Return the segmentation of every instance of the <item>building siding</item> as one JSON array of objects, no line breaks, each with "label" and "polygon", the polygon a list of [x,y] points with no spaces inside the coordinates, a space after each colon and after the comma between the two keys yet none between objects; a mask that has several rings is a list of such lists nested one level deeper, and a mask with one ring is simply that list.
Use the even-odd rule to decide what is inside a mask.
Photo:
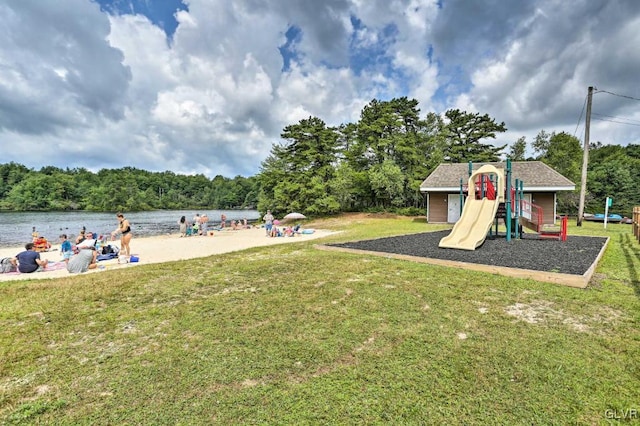
[{"label": "building siding", "polygon": [[448,212],[447,199],[447,194],[439,193],[440,194],[433,193],[435,194],[429,194],[429,209],[427,218],[429,223],[447,223]]},{"label": "building siding", "polygon": [[543,223],[547,224],[551,224],[555,223],[555,204],[554,193],[532,193],[532,203],[540,206],[543,210]]},{"label": "building siding", "polygon": [[[449,194],[445,193],[434,193],[428,193],[428,201],[429,209],[427,213],[427,221],[430,223],[447,223],[448,213],[447,199]],[[541,192],[531,193],[531,199],[533,203],[539,206],[543,209],[543,223],[547,224],[551,224],[555,223],[555,193]],[[458,194],[453,192],[450,194]]]}]

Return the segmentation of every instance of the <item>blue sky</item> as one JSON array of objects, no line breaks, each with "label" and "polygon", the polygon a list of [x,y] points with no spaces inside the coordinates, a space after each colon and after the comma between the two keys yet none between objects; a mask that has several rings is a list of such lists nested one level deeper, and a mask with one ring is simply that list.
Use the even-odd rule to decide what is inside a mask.
[{"label": "blue sky", "polygon": [[422,113],[443,113],[451,107],[490,115],[510,129],[494,142],[509,145],[524,135],[530,144],[540,130],[584,136],[583,108],[588,86],[596,86],[590,140],[610,144],[640,143],[640,89],[636,72],[640,67],[640,3],[633,0],[534,0],[525,2],[436,0],[66,0],[9,0],[0,6],[0,139],[13,149],[3,151],[2,162],[14,161],[36,169],[45,166],[98,169],[130,166],[147,170],[215,176],[255,175],[285,126],[315,115],[331,126],[357,121],[362,108],[374,98],[384,100],[402,96],[417,99]]},{"label": "blue sky", "polygon": [[142,15],[148,18],[150,22],[163,30],[170,41],[178,25],[175,15],[177,10],[188,11],[187,5],[180,0],[96,0],[100,6],[101,10],[110,14],[120,15],[129,14],[133,15],[138,14]]}]

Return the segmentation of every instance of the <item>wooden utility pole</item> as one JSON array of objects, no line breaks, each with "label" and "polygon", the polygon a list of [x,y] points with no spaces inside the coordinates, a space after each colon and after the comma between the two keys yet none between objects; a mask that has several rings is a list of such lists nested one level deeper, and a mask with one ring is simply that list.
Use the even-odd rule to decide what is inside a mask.
[{"label": "wooden utility pole", "polygon": [[589,155],[590,122],[591,118],[591,109],[592,103],[593,87],[589,85],[588,90],[585,124],[585,132],[582,169],[581,178],[581,184],[578,215],[577,222],[577,226],[582,226],[586,193],[587,178],[587,174]]}]

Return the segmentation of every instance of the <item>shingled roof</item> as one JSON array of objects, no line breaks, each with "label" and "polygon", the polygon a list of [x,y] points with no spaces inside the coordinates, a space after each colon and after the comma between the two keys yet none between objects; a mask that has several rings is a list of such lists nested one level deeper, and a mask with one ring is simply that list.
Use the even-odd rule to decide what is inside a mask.
[{"label": "shingled roof", "polygon": [[[515,179],[522,180],[525,191],[570,191],[575,189],[575,184],[565,177],[544,163],[539,161],[511,162],[512,172],[511,184],[515,184]],[[446,192],[459,190],[461,178],[465,184],[469,178],[468,167],[468,163],[444,164],[438,166],[423,182],[420,187],[420,192]],[[473,164],[473,170],[476,170],[484,164],[489,164],[501,169],[506,168],[506,163],[500,162],[492,162],[490,163],[483,163]]]}]

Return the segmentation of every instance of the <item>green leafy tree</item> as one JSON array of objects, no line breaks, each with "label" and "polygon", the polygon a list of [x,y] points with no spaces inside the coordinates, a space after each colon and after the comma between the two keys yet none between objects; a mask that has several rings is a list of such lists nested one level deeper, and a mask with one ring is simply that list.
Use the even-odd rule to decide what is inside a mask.
[{"label": "green leafy tree", "polygon": [[386,160],[381,164],[371,167],[368,174],[372,189],[376,195],[376,202],[383,207],[389,207],[389,204],[395,206],[399,206],[403,205],[403,197],[404,175],[400,167],[391,160]]},{"label": "green leafy tree", "polygon": [[564,132],[547,134],[543,131],[538,134],[534,147],[539,154],[538,160],[542,161],[550,166],[561,174],[574,182],[580,181],[583,152],[580,142],[577,138]]},{"label": "green leafy tree", "polygon": [[516,141],[511,145],[508,156],[511,160],[516,161],[525,161],[525,155],[527,143],[526,142],[526,137],[522,136]]},{"label": "green leafy tree", "polygon": [[[344,151],[344,158],[354,172],[366,178],[375,176],[377,172],[370,173],[371,169],[391,160],[403,173],[402,190],[394,199],[393,204],[410,204],[419,205],[424,202],[419,187],[429,167],[425,162],[425,156],[431,149],[432,137],[429,133],[431,123],[420,120],[417,100],[402,97],[386,101],[373,100],[362,110],[359,122],[355,125],[341,128],[341,143]],[[358,179],[360,185],[357,191],[364,196],[359,197],[361,207],[380,205],[379,196],[374,189],[372,183],[366,179]]]},{"label": "green leafy tree", "polygon": [[56,184],[50,177],[43,174],[33,173],[28,175],[20,182],[13,186],[7,197],[7,202],[13,209],[25,211],[40,210],[47,210],[51,208],[50,202],[52,197],[50,195]]},{"label": "green leafy tree", "polygon": [[358,185],[359,175],[348,163],[343,161],[337,166],[334,178],[332,180],[329,185],[330,187],[330,191],[333,195],[338,203],[340,211],[354,211],[355,209],[360,195],[357,191],[362,185]]},{"label": "green leafy tree", "polygon": [[[550,134],[543,130],[538,133],[533,144],[534,151],[539,154],[537,159],[545,163],[564,176],[575,183],[579,183],[581,178],[581,172],[583,153],[580,142],[577,138],[564,132],[558,133],[553,132]],[[558,194],[558,210],[565,213],[573,213],[577,212],[579,200],[579,184],[573,192],[563,192]]]},{"label": "green leafy tree", "polygon": [[6,197],[9,192],[15,185],[22,181],[25,177],[33,172],[24,166],[13,162],[0,165],[0,200]]},{"label": "green leafy tree", "polygon": [[614,202],[611,208],[611,212],[630,217],[634,206],[640,205],[640,194],[637,189],[640,184],[640,158],[633,156],[638,145],[631,145],[624,147],[613,145],[604,145],[597,143],[590,146],[589,164],[587,186],[590,196],[586,203],[586,208],[594,212],[603,212],[605,201],[607,197],[613,198]]},{"label": "green leafy tree", "polygon": [[[289,173],[289,156],[284,146],[280,144],[274,144],[269,155],[261,164],[261,169],[258,178],[260,189],[258,200],[258,210],[265,212],[270,208],[273,212],[277,211],[275,207],[276,191],[277,186],[283,182],[287,182]],[[281,207],[281,211],[285,211],[287,207]]]},{"label": "green leafy tree", "polygon": [[338,147],[338,133],[336,129],[327,127],[323,121],[314,117],[302,120],[297,124],[285,127],[281,136],[288,143],[273,146],[270,155],[262,164],[259,181],[262,189],[258,204],[259,210],[264,211],[270,208],[276,216],[293,210],[311,214],[325,214],[337,212],[340,204],[330,192],[330,184],[334,176]]},{"label": "green leafy tree", "polygon": [[462,163],[470,161],[477,162],[489,162],[498,161],[501,153],[507,145],[495,147],[481,142],[486,139],[495,139],[497,133],[505,132],[507,129],[504,122],[498,123],[487,114],[481,115],[478,113],[470,113],[454,109],[446,111],[445,116],[447,123],[444,129],[444,134],[447,144],[444,155],[445,159],[452,163]]},{"label": "green leafy tree", "polygon": [[419,151],[421,157],[420,162],[425,167],[425,171],[421,175],[423,179],[435,169],[439,165],[445,161],[445,156],[448,149],[448,145],[446,126],[445,122],[442,116],[431,111],[422,122],[420,134],[422,141]]},{"label": "green leafy tree", "polygon": [[0,164],[0,210],[82,210],[99,211],[202,208],[221,208],[256,207],[258,193],[258,181],[255,177],[245,178],[241,176],[230,179],[220,176],[211,180],[202,175],[188,176],[180,175],[170,172],[154,173],[129,167],[118,169],[103,169],[96,173],[81,168],[64,170],[56,167],[47,166],[35,171],[14,163]]},{"label": "green leafy tree", "polygon": [[541,130],[536,136],[532,144],[534,151],[540,156],[545,155],[549,147],[551,134],[550,136],[545,130]]}]

